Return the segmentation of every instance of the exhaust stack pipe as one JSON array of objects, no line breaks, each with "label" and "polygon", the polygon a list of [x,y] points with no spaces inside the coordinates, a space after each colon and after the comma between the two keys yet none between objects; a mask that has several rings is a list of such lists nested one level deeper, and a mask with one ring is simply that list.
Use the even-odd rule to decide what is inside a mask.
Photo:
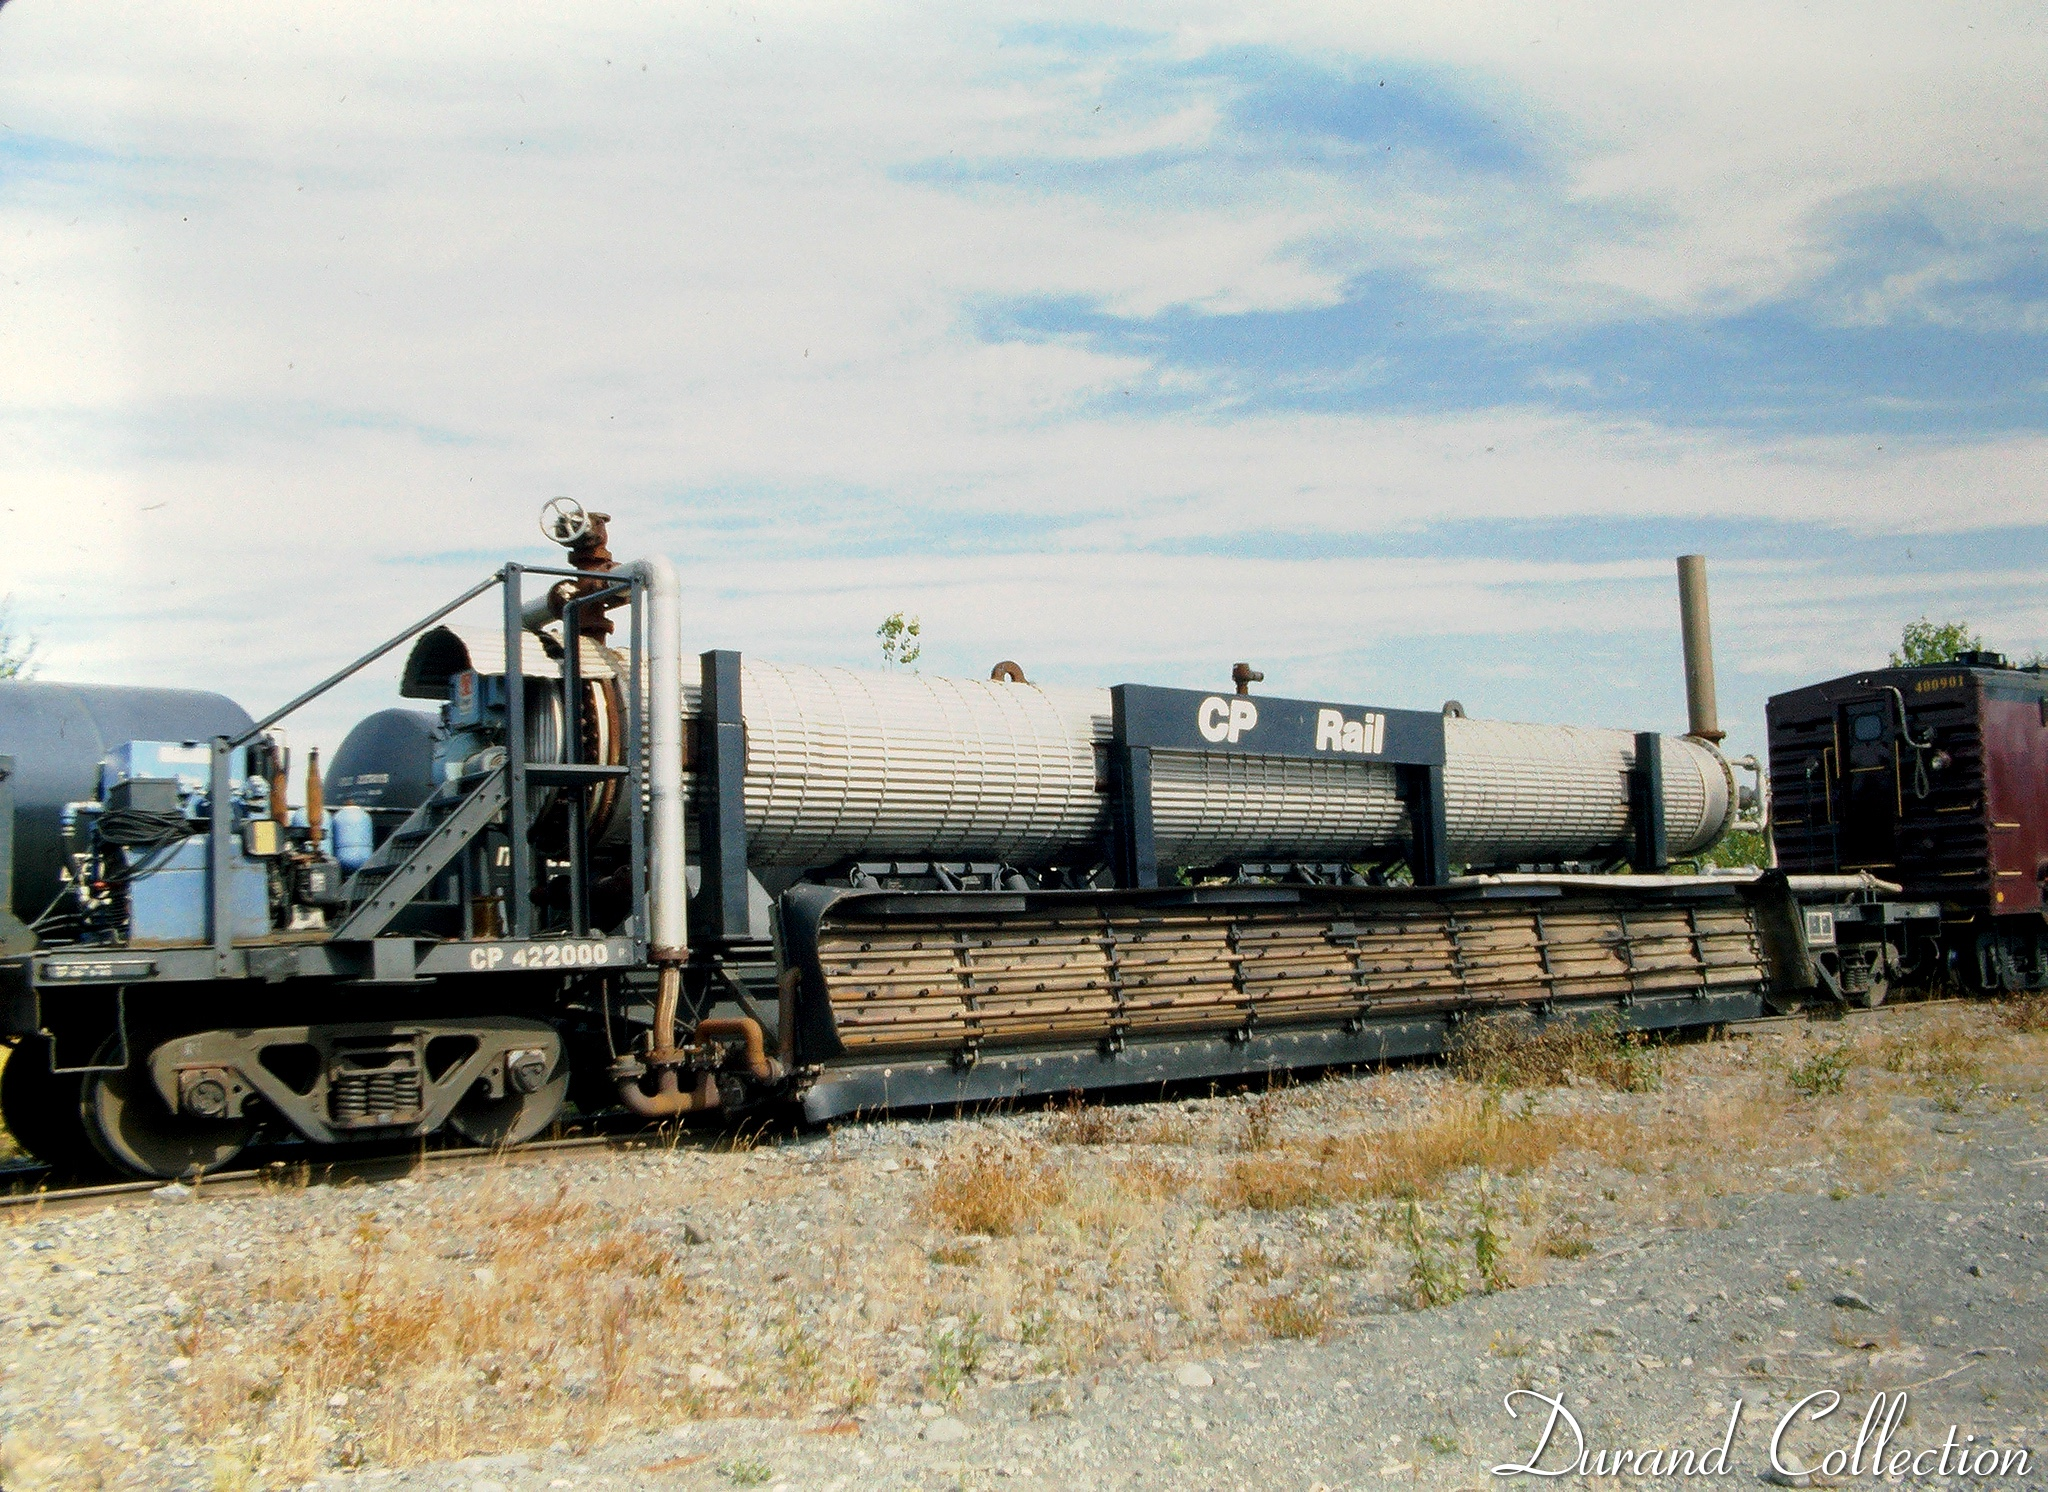
[{"label": "exhaust stack pipe", "polygon": [[1704,555],[1680,555],[1676,561],[1679,590],[1681,625],[1690,736],[1719,745],[1726,734],[1719,728],[1705,562]]}]

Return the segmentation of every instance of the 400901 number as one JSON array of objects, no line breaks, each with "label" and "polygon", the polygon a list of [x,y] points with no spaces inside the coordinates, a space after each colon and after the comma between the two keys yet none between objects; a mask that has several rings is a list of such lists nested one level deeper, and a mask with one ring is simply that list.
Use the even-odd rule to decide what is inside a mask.
[{"label": "400901 number", "polygon": [[608,964],[611,959],[610,945],[602,940],[551,941],[512,945],[492,944],[481,945],[468,951],[471,970],[482,971],[504,968],[531,970],[547,970],[598,967]]}]

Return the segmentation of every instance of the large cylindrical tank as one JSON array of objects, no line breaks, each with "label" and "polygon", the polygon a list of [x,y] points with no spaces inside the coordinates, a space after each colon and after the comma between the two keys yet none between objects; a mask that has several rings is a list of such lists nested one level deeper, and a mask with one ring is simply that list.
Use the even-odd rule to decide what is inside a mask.
[{"label": "large cylindrical tank", "polygon": [[432,712],[389,708],[362,719],[349,732],[335,752],[323,778],[327,803],[410,813],[436,791],[433,762],[438,719]]},{"label": "large cylindrical tank", "polygon": [[[758,867],[823,866],[846,858],[998,860],[1020,866],[1087,863],[1101,851],[1108,825],[1100,748],[1111,742],[1110,692],[742,660],[749,862]],[[1162,863],[1201,866],[1235,859],[1357,861],[1401,852],[1410,830],[1391,767],[1366,763],[1155,751],[1152,760],[1155,835]],[[1445,719],[1448,850],[1455,863],[1483,866],[1606,856],[1632,838],[1630,775],[1636,747],[1633,732],[1452,718]],[[1673,857],[1697,853],[1717,840],[1733,819],[1732,775],[1717,750],[1694,737],[1663,738],[1666,838]],[[502,668],[502,642],[486,631],[468,643],[437,627],[407,663],[408,689],[433,698],[453,668]],[[695,678],[682,690],[686,716],[699,708]],[[531,643],[528,672],[553,672]]]},{"label": "large cylindrical tank", "polygon": [[112,749],[130,740],[203,741],[219,735],[237,735],[253,724],[247,712],[226,696],[203,691],[0,679],[0,752],[16,759],[12,786],[15,806],[13,909],[25,921],[39,916],[59,892],[62,865],[61,812],[65,804],[97,796],[99,763]]},{"label": "large cylindrical tank", "polygon": [[[845,858],[988,858],[1020,865],[1076,862],[1101,845],[1106,825],[1096,748],[1111,741],[1109,692],[775,664],[743,662],[750,859],[757,865],[819,865]],[[1162,864],[1203,865],[1236,859],[1358,860],[1401,850],[1409,825],[1392,769],[1385,765],[1156,750],[1151,757],[1155,835]],[[1445,719],[1448,850],[1453,862],[1486,865],[1595,856],[1628,842],[1635,740],[1630,732],[1451,718]],[[1731,775],[1716,750],[1692,738],[1665,737],[1663,751],[1666,830],[1670,854],[1694,854],[1719,838],[1732,816]]]}]

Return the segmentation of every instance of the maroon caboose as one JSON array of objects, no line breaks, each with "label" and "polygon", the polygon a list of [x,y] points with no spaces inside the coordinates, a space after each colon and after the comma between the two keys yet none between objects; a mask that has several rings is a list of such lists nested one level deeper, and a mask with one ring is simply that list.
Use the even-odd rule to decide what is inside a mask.
[{"label": "maroon caboose", "polygon": [[1996,653],[1966,652],[1945,665],[1876,669],[1773,696],[1767,704],[1773,836],[1782,867],[1791,874],[1870,873],[1903,886],[1906,896],[1941,903],[1944,947],[1958,978],[1984,989],[2036,989],[2048,984],[2048,916],[2044,916],[2043,878],[2048,875],[2048,679],[2038,666],[2018,670]]}]

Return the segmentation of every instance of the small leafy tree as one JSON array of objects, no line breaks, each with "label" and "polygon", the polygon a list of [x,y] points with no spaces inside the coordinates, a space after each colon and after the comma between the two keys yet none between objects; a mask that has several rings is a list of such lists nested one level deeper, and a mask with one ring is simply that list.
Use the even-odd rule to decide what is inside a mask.
[{"label": "small leafy tree", "polygon": [[12,624],[12,597],[0,601],[0,678],[33,678],[37,666],[35,657],[38,644],[35,638],[16,634]]},{"label": "small leafy tree", "polygon": [[1918,620],[1907,623],[1902,630],[1899,650],[1890,653],[1891,667],[1936,665],[1950,663],[1959,652],[1983,649],[1985,641],[1963,619],[1936,623],[1924,616]]},{"label": "small leafy tree", "polygon": [[907,617],[899,610],[883,620],[876,633],[879,640],[885,667],[911,667],[921,655],[921,619],[915,616]]},{"label": "small leafy tree", "polygon": [[1725,868],[1765,868],[1768,863],[1768,848],[1761,833],[1749,830],[1733,830],[1726,835],[1705,854],[1699,857],[1701,865]]}]

